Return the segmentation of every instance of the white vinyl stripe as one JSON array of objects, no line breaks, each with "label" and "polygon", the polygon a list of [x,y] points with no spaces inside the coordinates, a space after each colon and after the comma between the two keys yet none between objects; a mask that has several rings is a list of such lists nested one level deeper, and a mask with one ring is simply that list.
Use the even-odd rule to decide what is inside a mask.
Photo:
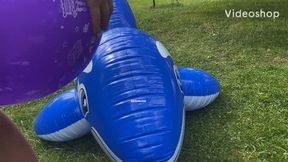
[{"label": "white vinyl stripe", "polygon": [[110,157],[112,161],[118,162],[122,162],[123,161],[114,154],[114,153],[108,146],[97,131],[93,126],[91,130],[91,131],[94,137],[97,141],[98,143],[105,152],[109,157],[109,159]]},{"label": "white vinyl stripe", "polygon": [[[91,131],[93,135],[97,141],[98,143],[101,147],[106,153],[112,161],[118,162],[122,162],[122,160],[118,157],[114,153],[108,146],[102,138],[94,127],[92,127]],[[181,150],[184,136],[185,124],[185,111],[183,107],[182,125],[181,128],[181,132],[177,146],[175,151],[173,155],[167,162],[173,162],[177,161],[178,158]]]},{"label": "white vinyl stripe", "polygon": [[37,135],[41,138],[48,141],[57,142],[62,142],[72,140],[80,137],[84,135],[85,135],[91,131],[90,126],[87,120],[86,119],[82,119],[78,121],[65,128],[60,130],[56,132],[45,135]]},{"label": "white vinyl stripe", "polygon": [[180,152],[182,148],[183,141],[185,129],[185,110],[183,106],[183,110],[182,123],[181,132],[179,140],[175,151],[173,155],[167,162],[176,162],[179,156]]},{"label": "white vinyl stripe", "polygon": [[218,93],[206,96],[185,96],[184,99],[185,107],[186,111],[191,111],[203,108],[204,107],[205,107],[211,103],[218,97],[219,93],[218,91]]}]

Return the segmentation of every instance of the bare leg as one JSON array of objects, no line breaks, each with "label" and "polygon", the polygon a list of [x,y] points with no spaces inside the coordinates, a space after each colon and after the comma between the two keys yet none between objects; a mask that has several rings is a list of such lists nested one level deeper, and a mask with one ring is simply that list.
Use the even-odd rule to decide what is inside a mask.
[{"label": "bare leg", "polygon": [[38,161],[31,147],[19,130],[16,127],[10,119],[0,110],[0,161],[7,162],[36,162]]}]

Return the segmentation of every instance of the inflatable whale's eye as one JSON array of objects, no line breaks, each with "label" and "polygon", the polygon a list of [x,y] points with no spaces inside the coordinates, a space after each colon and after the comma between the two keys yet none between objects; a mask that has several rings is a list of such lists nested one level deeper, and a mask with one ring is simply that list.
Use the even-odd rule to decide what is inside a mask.
[{"label": "inflatable whale's eye", "polygon": [[78,85],[78,97],[79,95],[80,105],[81,105],[84,116],[86,116],[89,112],[89,105],[87,93],[84,85],[83,84],[79,84],[81,85]]},{"label": "inflatable whale's eye", "polygon": [[182,84],[180,78],[180,77],[177,66],[173,65],[175,66],[172,68],[174,68],[174,72],[177,82],[179,88],[182,94],[183,93],[184,95]]}]

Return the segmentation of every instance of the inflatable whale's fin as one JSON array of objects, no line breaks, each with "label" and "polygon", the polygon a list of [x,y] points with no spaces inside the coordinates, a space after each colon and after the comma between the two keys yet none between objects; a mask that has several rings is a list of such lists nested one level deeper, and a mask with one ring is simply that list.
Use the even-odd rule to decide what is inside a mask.
[{"label": "inflatable whale's fin", "polygon": [[205,107],[214,101],[218,96],[220,92],[220,85],[217,79],[215,78],[210,74],[202,70],[186,67],[179,67],[178,69],[180,78],[182,85],[185,97],[184,96],[185,107],[187,111],[191,111],[203,108]]},{"label": "inflatable whale's fin", "polygon": [[90,126],[84,117],[83,112],[79,103],[77,92],[73,89],[74,90],[69,90],[58,96],[48,103],[41,111],[38,115],[35,122],[34,129],[37,135],[41,138],[48,141],[61,142],[77,139],[78,138],[89,133],[90,131]]},{"label": "inflatable whale's fin", "polygon": [[136,21],[133,13],[127,1],[128,0],[114,0],[113,3],[113,12],[110,19],[109,24],[107,29],[109,30],[112,29],[122,27],[137,28]]}]

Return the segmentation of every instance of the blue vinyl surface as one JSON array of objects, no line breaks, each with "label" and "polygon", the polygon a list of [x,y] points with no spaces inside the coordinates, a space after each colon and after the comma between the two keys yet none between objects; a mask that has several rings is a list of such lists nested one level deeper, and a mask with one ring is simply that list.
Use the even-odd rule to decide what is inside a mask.
[{"label": "blue vinyl surface", "polygon": [[181,81],[184,94],[184,99],[185,107],[186,111],[192,111],[207,107],[209,105],[217,98],[220,92],[220,85],[217,79],[210,74],[202,70],[197,69],[188,67],[180,67],[178,68],[180,79]]},{"label": "blue vinyl surface", "polygon": [[99,141],[104,142],[106,152],[111,155],[114,160],[119,159],[123,161],[166,161],[178,155],[180,148],[178,148],[182,141],[183,129],[184,122],[183,117],[184,112],[183,95],[179,87],[171,57],[164,54],[165,58],[161,55],[157,46],[157,40],[146,34],[136,29],[128,28],[117,28],[104,33],[99,47],[92,61],[92,65],[81,74],[76,81],[78,92],[83,92],[78,96],[85,96],[88,102],[88,107],[86,117]]},{"label": "blue vinyl surface", "polygon": [[49,134],[54,133],[65,128],[78,121],[84,118],[83,111],[82,113],[82,108],[80,107],[77,93],[75,89],[71,90],[69,90],[58,96],[47,104],[38,115],[36,119],[34,129],[37,135],[45,135]]},{"label": "blue vinyl surface", "polygon": [[128,0],[114,0],[113,3],[113,12],[111,17],[110,18],[109,24],[107,29],[109,30],[112,29],[116,28],[123,27],[137,28],[136,21],[133,13],[127,1]]},{"label": "blue vinyl surface", "polygon": [[202,70],[193,68],[185,67],[178,67],[178,69],[182,85],[185,97],[186,96],[205,96],[214,94],[220,92],[220,85],[217,79],[210,74]]},{"label": "blue vinyl surface", "polygon": [[[184,103],[184,97],[178,70],[164,45],[149,35],[138,30],[136,24],[133,14],[126,0],[114,0],[114,10],[109,24],[108,31],[104,32],[99,46],[92,60],[86,68],[75,81],[75,89],[64,93],[53,100],[41,111],[35,122],[35,131],[41,138],[52,141],[63,141],[70,140],[85,134],[90,130],[99,144],[113,161],[138,162],[163,161],[176,161],[180,152],[183,139],[185,118]],[[81,132],[70,136],[69,132]]]}]

